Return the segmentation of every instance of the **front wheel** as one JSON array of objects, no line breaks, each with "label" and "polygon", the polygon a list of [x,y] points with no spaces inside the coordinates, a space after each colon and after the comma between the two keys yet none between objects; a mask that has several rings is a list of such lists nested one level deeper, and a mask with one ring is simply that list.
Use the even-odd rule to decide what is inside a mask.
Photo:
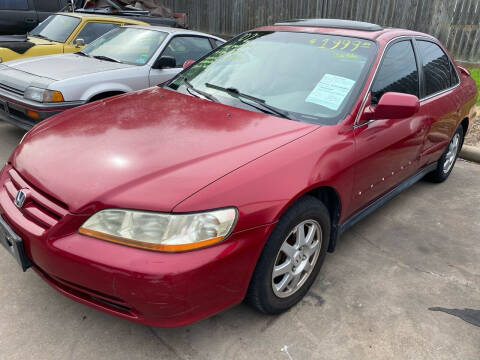
[{"label": "front wheel", "polygon": [[308,291],[319,272],[325,257],[330,234],[330,218],[328,210],[320,201],[313,197],[306,196],[293,205],[281,218],[267,241],[256,267],[247,293],[246,302],[261,312],[272,314],[280,313],[287,310],[301,300]]},{"label": "front wheel", "polygon": [[455,163],[457,159],[463,143],[464,134],[463,133],[463,127],[459,126],[451,140],[447,148],[439,160],[437,164],[437,168],[426,176],[426,179],[433,182],[438,183],[445,181],[448,177],[453,169]]}]

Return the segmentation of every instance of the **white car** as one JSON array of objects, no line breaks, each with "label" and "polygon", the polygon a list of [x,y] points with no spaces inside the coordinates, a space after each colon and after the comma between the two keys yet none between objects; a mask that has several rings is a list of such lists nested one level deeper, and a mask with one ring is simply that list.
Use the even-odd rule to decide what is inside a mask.
[{"label": "white car", "polygon": [[72,54],[64,54],[25,59],[0,64],[0,119],[27,130],[39,122],[55,114],[80,105],[108,97],[142,89],[160,84],[170,79],[182,70],[184,63],[188,60],[197,60],[225,42],[223,39],[206,34],[187,30],[163,27],[139,26],[125,26],[113,30],[98,39],[79,52]]}]

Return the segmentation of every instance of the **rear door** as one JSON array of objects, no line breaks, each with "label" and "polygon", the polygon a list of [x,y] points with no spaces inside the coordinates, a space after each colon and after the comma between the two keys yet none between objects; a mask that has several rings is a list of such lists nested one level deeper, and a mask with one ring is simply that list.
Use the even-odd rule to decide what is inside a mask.
[{"label": "rear door", "polygon": [[150,86],[154,86],[169,80],[182,71],[185,61],[190,60],[197,60],[213,50],[213,46],[208,37],[185,35],[179,35],[172,38],[160,56],[170,56],[176,59],[176,67],[169,69],[151,69],[150,74]]},{"label": "rear door", "polygon": [[33,0],[0,0],[0,34],[24,34],[34,28],[38,24],[38,20],[34,5]]},{"label": "rear door", "polygon": [[462,102],[459,85],[459,77],[453,64],[443,49],[436,43],[430,39],[424,38],[416,38],[415,45],[421,58],[423,88],[422,89],[422,107],[426,108],[428,113],[427,128],[421,159],[421,166],[437,161],[441,156],[454,133],[458,124],[461,120],[461,106]]}]

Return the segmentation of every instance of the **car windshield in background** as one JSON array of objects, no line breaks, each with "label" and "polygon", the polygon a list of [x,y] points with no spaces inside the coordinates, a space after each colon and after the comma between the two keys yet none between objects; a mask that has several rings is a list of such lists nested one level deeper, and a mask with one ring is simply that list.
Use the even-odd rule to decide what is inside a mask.
[{"label": "car windshield in background", "polygon": [[293,32],[268,32],[262,31],[247,33],[233,40],[189,68],[169,84],[169,88],[186,93],[192,92],[192,88],[210,94],[223,103],[255,111],[273,112],[278,109],[291,119],[322,124],[333,124],[343,119],[360,93],[378,48],[374,42],[363,39],[331,35]]},{"label": "car windshield in background", "polygon": [[64,43],[78,25],[80,23],[81,19],[75,17],[62,15],[52,15],[45,20],[29,33],[30,36],[34,36],[58,42]]},{"label": "car windshield in background", "polygon": [[143,65],[147,63],[158,49],[167,36],[167,33],[158,31],[133,28],[118,28],[109,32],[85,48],[82,52],[89,56],[112,61],[136,65]]}]

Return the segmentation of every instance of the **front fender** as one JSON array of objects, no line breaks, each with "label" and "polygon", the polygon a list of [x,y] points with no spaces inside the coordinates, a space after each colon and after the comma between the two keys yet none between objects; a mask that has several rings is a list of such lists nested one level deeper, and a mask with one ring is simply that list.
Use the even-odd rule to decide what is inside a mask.
[{"label": "front fender", "polygon": [[116,83],[113,82],[109,83],[104,83],[98,84],[87,89],[81,96],[81,100],[88,102],[95,96],[105,93],[112,92],[118,92],[127,93],[136,90],[124,84]]},{"label": "front fender", "polygon": [[328,187],[334,189],[337,194],[342,205],[341,209],[340,220],[348,216],[353,181],[354,141],[350,132],[343,134],[339,132],[339,126],[323,126],[250,162],[212,183],[183,201],[174,208],[172,212],[191,212],[209,209],[236,206],[239,211],[239,218],[235,231],[241,231],[278,221],[283,212],[301,196],[318,187]]}]

